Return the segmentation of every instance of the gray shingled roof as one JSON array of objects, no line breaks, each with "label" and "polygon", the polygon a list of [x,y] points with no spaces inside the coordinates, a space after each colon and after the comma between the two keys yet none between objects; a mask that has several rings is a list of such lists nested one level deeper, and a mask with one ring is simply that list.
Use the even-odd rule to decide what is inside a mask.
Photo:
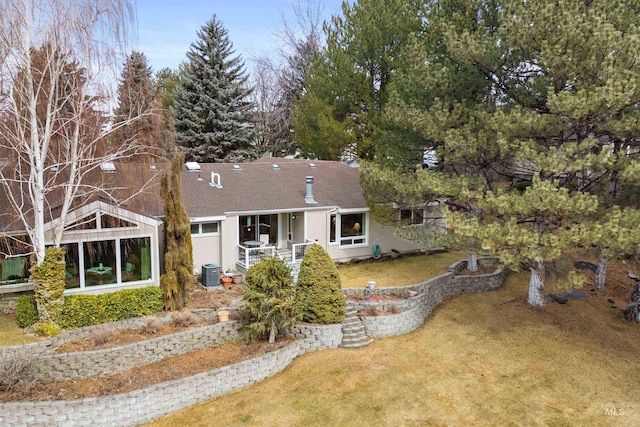
[{"label": "gray shingled roof", "polygon": [[[185,167],[182,177],[182,195],[184,204],[190,218],[220,216],[230,212],[289,210],[301,210],[320,207],[367,208],[359,182],[359,170],[337,162],[325,161],[313,161],[298,159],[266,158],[249,163],[238,164],[241,170],[234,170],[234,164],[224,163],[202,163],[200,172],[188,172]],[[169,164],[160,164],[157,171],[150,171],[148,166],[134,163],[118,163],[114,174],[96,171],[86,182],[106,181],[108,186],[119,188],[114,192],[119,200],[124,200],[147,183],[148,188],[122,205],[125,209],[151,217],[163,216],[163,205],[160,196],[159,179],[162,174],[168,172]],[[10,232],[24,229],[8,204],[4,191],[0,188],[0,232]],[[305,203],[306,176],[314,176],[313,193],[315,204]],[[211,172],[220,173],[222,188],[210,187]],[[274,170],[272,164],[278,164],[280,169]],[[50,200],[56,200],[56,195],[51,195]],[[82,201],[86,204],[92,199]],[[317,167],[311,168],[312,162]]]},{"label": "gray shingled roof", "polygon": [[[238,164],[240,170],[234,170],[234,164],[224,163],[200,164],[201,172],[184,171],[182,175],[182,197],[189,216],[193,218],[198,217],[216,216],[231,212],[282,210],[301,210],[318,207],[367,208],[359,182],[359,170],[337,162],[325,161],[312,161],[299,159],[265,158],[249,163]],[[313,193],[315,204],[305,203],[306,176],[314,176]],[[222,188],[217,188],[210,185],[212,171],[219,174]],[[280,169],[274,169],[272,164],[277,164]],[[315,169],[309,164],[315,164]],[[198,181],[199,175],[203,180]]]}]

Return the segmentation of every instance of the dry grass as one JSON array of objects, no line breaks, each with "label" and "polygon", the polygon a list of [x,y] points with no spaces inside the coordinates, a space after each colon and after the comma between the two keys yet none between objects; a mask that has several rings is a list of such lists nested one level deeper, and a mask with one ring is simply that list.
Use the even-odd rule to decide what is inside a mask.
[{"label": "dry grass", "polygon": [[406,256],[391,261],[351,264],[339,267],[343,288],[364,288],[370,280],[376,281],[376,287],[404,286],[419,283],[433,277],[447,272],[447,267],[455,262],[466,258],[466,254],[462,252],[450,252],[430,255]]},{"label": "dry grass", "polygon": [[45,340],[44,338],[25,334],[22,329],[18,327],[15,314],[0,314],[0,346],[18,345]]},{"label": "dry grass", "polygon": [[[625,322],[618,309],[609,308],[606,295],[571,301],[566,305],[551,304],[545,309],[534,309],[526,305],[528,273],[512,274],[504,286],[496,292],[456,297],[438,307],[422,327],[410,334],[378,341],[360,350],[337,349],[310,354],[297,359],[283,373],[246,389],[194,406],[150,424],[154,426],[199,426],[218,425],[241,426],[430,426],[459,425],[487,426],[502,425],[566,425],[631,426],[640,424],[640,326]],[[623,415],[614,416],[607,409]]]}]

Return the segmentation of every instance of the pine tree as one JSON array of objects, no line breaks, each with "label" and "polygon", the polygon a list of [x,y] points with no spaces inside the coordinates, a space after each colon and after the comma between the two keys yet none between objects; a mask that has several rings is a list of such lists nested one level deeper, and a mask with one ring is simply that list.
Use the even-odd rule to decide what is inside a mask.
[{"label": "pine tree", "polygon": [[[525,265],[532,270],[529,303],[544,306],[544,264],[578,245],[599,247],[602,254],[616,254],[625,243],[601,238],[596,225],[620,228],[622,223],[609,222],[613,208],[631,204],[623,197],[638,190],[639,164],[626,154],[638,145],[640,88],[637,58],[640,53],[639,45],[630,41],[638,37],[638,6],[627,2],[598,0],[590,2],[505,1],[487,2],[445,0],[429,3],[425,28],[409,57],[415,59],[415,66],[403,76],[408,87],[419,87],[416,97],[409,91],[395,93],[391,115],[399,125],[406,125],[432,142],[437,151],[443,180],[455,180],[462,185],[446,201],[452,212],[448,215],[448,224],[458,235],[480,245],[480,249],[500,255],[504,262],[515,268]],[[424,194],[433,195],[428,191],[426,173],[414,175]],[[503,189],[522,179],[527,179],[524,191]],[[585,232],[583,221],[594,222],[592,232]],[[412,198],[416,191],[404,191]]]},{"label": "pine tree", "polygon": [[187,56],[188,61],[180,78],[180,82],[175,92],[174,112],[177,144],[183,148],[187,160],[207,162],[235,162],[248,160],[256,156],[253,147],[257,132],[252,120],[253,104],[247,100],[252,90],[246,87],[248,78],[244,71],[244,64],[240,56],[233,57],[233,46],[223,25],[215,16],[198,31],[198,40],[192,44]]},{"label": "pine tree", "polygon": [[161,181],[161,193],[165,207],[165,219],[164,223],[165,241],[165,273],[161,276],[160,285],[164,295],[165,309],[174,311],[182,309],[187,305],[189,297],[189,290],[193,280],[193,265],[190,221],[181,199],[181,171],[184,160],[184,156],[180,153],[174,157],[170,176],[164,175]]},{"label": "pine tree", "polygon": [[275,257],[264,259],[250,267],[246,275],[243,287],[243,302],[241,306],[243,329],[243,333],[247,341],[268,337],[269,343],[274,343],[276,336],[283,334],[296,324],[301,318],[300,311],[295,302],[295,288],[292,284],[291,269],[281,260]]}]

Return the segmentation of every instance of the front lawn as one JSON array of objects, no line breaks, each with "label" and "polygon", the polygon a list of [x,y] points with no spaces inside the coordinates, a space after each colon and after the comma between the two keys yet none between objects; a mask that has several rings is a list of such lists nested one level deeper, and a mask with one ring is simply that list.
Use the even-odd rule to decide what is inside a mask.
[{"label": "front lawn", "polygon": [[595,296],[585,300],[572,300],[566,305],[551,304],[545,309],[531,308],[526,302],[529,273],[511,274],[504,286],[493,292],[455,297],[442,303],[418,330],[402,336],[379,340],[359,350],[337,349],[308,354],[297,359],[281,374],[240,391],[191,407],[150,424],[154,426],[199,426],[218,425],[241,426],[268,426],[464,425],[483,426],[506,425],[581,425],[616,426],[637,425],[640,418],[640,405],[637,398],[640,388],[640,325],[627,323],[618,309],[611,308],[606,296]]},{"label": "front lawn", "polygon": [[453,263],[462,259],[466,259],[467,254],[463,252],[449,252],[430,255],[404,256],[394,260],[374,262],[364,262],[342,266],[338,268],[342,282],[342,288],[364,288],[370,280],[376,281],[376,287],[406,286],[419,283],[436,276],[447,272],[447,267]]},{"label": "front lawn", "polygon": [[15,315],[0,314],[0,346],[19,345],[44,340],[44,338],[24,334],[21,328],[18,327]]}]

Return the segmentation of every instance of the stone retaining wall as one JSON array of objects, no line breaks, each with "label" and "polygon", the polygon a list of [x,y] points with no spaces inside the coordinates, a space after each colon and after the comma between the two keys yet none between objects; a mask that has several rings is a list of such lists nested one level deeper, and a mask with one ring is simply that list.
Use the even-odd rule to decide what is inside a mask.
[{"label": "stone retaining wall", "polygon": [[[179,410],[192,405],[230,392],[262,380],[283,370],[297,356],[310,352],[338,347],[342,340],[341,324],[335,325],[299,325],[294,328],[294,334],[298,339],[282,348],[265,354],[252,359],[191,376],[123,394],[67,401],[25,402],[0,403],[0,425],[13,427],[34,426],[76,426],[95,425],[134,426]],[[233,321],[211,326],[221,326],[237,329],[238,322]]]},{"label": "stone retaining wall", "polygon": [[[506,270],[498,269],[494,273],[471,276],[455,276],[452,272],[434,278],[418,285],[410,286],[414,292],[419,292],[416,296],[404,301],[400,304],[393,302],[380,303],[372,302],[368,305],[379,311],[387,311],[390,305],[403,308],[403,312],[396,314],[389,314],[382,316],[360,316],[369,336],[375,338],[383,338],[408,333],[420,327],[435,308],[445,300],[456,295],[491,291],[501,286],[504,281]],[[368,308],[361,302],[348,302],[359,309]]]},{"label": "stone retaining wall", "polygon": [[[342,324],[321,326],[301,324],[295,327],[293,333],[296,340],[282,348],[255,358],[189,377],[160,384],[123,394],[69,401],[25,402],[0,403],[0,425],[5,426],[73,426],[96,425],[133,426],[260,381],[281,371],[297,356],[309,352],[338,347],[342,340]],[[472,276],[456,276],[451,272],[419,284],[400,288],[380,288],[374,290],[374,294],[406,296],[404,301],[376,303],[369,301],[349,302],[363,308],[373,306],[383,311],[386,304],[393,304],[405,310],[395,315],[361,317],[371,337],[385,337],[409,332],[420,326],[437,305],[452,296],[464,293],[483,292],[495,289],[501,285],[507,272],[501,269],[491,274]],[[228,337],[237,333],[237,322],[227,322],[222,328],[229,328]],[[50,342],[30,344],[22,347],[39,346],[45,353],[54,344]],[[450,266],[450,271],[460,271],[464,268],[460,262]],[[180,335],[180,343],[170,344],[175,347],[182,345],[182,340],[189,341],[189,335]],[[361,293],[362,289],[346,289],[345,294]],[[78,337],[91,331],[86,330],[74,332]],[[73,340],[68,336],[59,338],[60,341]],[[126,356],[131,357],[135,350],[129,350]],[[146,320],[130,319],[134,322]]]},{"label": "stone retaining wall", "polygon": [[[142,327],[151,320],[158,321],[167,324],[171,322],[171,315],[167,314],[162,316],[149,316],[133,318],[69,330],[43,341],[21,345],[0,347],[0,356],[6,351],[13,351],[18,350],[23,351],[37,357],[47,354],[59,346],[75,341],[91,339],[91,338],[104,333],[108,333],[120,330],[135,329]],[[217,311],[210,309],[196,309],[191,311],[195,319],[200,322],[209,323],[217,321]]]},{"label": "stone retaining wall", "polygon": [[0,404],[0,426],[87,426],[91,425],[108,426],[133,426],[171,413],[192,405],[230,392],[262,380],[283,370],[299,353],[300,342],[296,341],[282,348],[255,358],[182,379],[168,382],[122,394],[68,401],[42,402],[13,402]]},{"label": "stone retaining wall", "polygon": [[[371,309],[382,312],[388,312],[394,306],[403,311],[398,314],[389,314],[381,316],[360,316],[369,336],[376,338],[388,337],[410,332],[422,325],[434,308],[450,297],[462,294],[485,292],[496,289],[501,286],[507,273],[505,269],[499,268],[494,273],[469,276],[456,274],[466,268],[466,260],[454,263],[449,268],[449,272],[416,285],[392,288],[374,288],[372,295],[388,296],[415,295],[404,300],[394,301],[349,301],[348,304],[358,310]],[[483,265],[489,265],[497,263],[494,258],[482,258],[478,261]],[[355,289],[347,289],[347,295],[356,293]],[[360,288],[359,293],[363,292]]]},{"label": "stone retaining wall", "polygon": [[144,365],[197,350],[214,347],[224,343],[240,339],[240,321],[231,321],[187,330],[125,345],[106,349],[47,355],[40,355],[34,362],[33,373],[37,381],[46,382],[79,379],[83,379],[94,376],[104,376],[113,375],[135,367]]}]

